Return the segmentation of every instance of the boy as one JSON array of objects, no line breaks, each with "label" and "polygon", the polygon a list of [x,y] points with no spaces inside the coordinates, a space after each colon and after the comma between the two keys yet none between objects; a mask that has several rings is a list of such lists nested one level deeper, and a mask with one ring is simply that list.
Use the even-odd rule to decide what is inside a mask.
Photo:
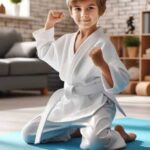
[{"label": "boy", "polygon": [[122,126],[116,126],[114,131],[110,128],[116,112],[116,107],[124,114],[123,110],[119,105],[114,96],[114,94],[120,92],[128,83],[129,78],[126,69],[119,59],[112,44],[105,36],[101,27],[96,27],[100,16],[102,16],[106,8],[106,0],[67,0],[67,3],[71,16],[77,25],[79,30],[75,33],[65,35],[55,41],[54,38],[54,25],[65,17],[62,11],[50,11],[45,25],[45,29],[38,30],[33,34],[37,42],[38,57],[46,62],[59,72],[60,77],[64,82],[64,88],[57,91],[52,95],[48,104],[44,112],[36,117],[26,125],[22,133],[26,142],[29,143],[44,143],[54,141],[66,141],[70,139],[72,134],[73,134],[79,129],[82,136],[82,139],[80,147],[83,149],[97,150],[104,149],[116,149],[125,147],[126,145],[125,141],[130,141],[135,139],[135,134],[127,134],[124,130]]}]

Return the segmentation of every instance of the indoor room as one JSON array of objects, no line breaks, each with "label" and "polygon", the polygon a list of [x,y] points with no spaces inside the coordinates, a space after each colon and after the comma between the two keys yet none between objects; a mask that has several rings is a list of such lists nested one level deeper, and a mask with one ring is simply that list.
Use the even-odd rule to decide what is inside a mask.
[{"label": "indoor room", "polygon": [[0,0],[0,149],[5,150],[78,150],[86,149],[93,150],[117,149],[130,150],[136,149],[141,150],[150,150],[150,0]]}]

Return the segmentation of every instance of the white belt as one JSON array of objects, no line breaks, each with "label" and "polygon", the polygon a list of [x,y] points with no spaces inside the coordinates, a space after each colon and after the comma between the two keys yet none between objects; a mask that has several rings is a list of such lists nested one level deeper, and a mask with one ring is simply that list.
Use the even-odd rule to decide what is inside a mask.
[{"label": "white belt", "polygon": [[96,93],[105,91],[104,90],[104,89],[101,85],[103,84],[101,84],[99,79],[97,80],[96,80],[93,82],[89,83],[86,85],[78,86],[78,85],[76,86],[70,85],[66,83],[65,82],[64,88],[65,94],[67,97],[68,98],[73,95],[90,95]]},{"label": "white belt", "polygon": [[68,98],[73,95],[90,95],[96,93],[102,93],[104,94],[115,103],[119,111],[125,116],[126,116],[125,112],[123,110],[120,106],[117,100],[110,94],[106,92],[102,86],[100,79],[97,79],[99,80],[95,80],[94,82],[87,84],[89,85],[81,86],[75,86],[69,85],[65,83],[65,94],[67,98]]},{"label": "white belt", "polygon": [[[37,129],[36,137],[35,138],[35,142],[33,143],[37,144],[40,143],[41,139],[41,137],[45,124],[48,117],[51,111],[55,106],[57,103],[57,99],[63,95],[63,91],[64,90],[60,89],[56,91],[51,97],[44,111],[41,115],[41,119],[39,123],[39,125]],[[51,105],[48,104],[50,103]]]}]

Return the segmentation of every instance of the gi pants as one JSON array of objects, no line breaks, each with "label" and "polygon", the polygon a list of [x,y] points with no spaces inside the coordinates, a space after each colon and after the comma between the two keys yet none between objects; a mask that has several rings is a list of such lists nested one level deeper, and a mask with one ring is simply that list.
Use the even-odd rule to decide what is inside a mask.
[{"label": "gi pants", "polygon": [[[111,150],[125,147],[126,146],[125,142],[118,132],[115,131],[111,129],[112,122],[114,118],[116,112],[116,108],[114,103],[110,100],[108,99],[104,105],[104,106],[97,110],[92,116],[84,118],[79,119],[74,122],[65,122],[64,124],[57,122],[52,123],[52,122],[47,121],[44,128],[41,138],[41,143],[44,143],[58,141],[67,141],[71,138],[71,134],[73,134],[79,127],[82,137],[81,143],[80,145],[81,149],[100,150]],[[40,117],[38,116],[24,127],[22,131],[22,134],[26,143],[34,143],[36,134],[40,119]]]}]

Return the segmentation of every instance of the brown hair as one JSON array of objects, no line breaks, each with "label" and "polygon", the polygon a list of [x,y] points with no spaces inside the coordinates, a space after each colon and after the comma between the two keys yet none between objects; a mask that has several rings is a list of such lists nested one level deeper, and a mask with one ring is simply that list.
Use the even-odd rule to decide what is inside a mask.
[{"label": "brown hair", "polygon": [[[101,15],[105,12],[106,8],[106,0],[96,0],[97,5],[99,10],[99,14],[101,14]],[[71,7],[73,3],[80,1],[84,1],[82,0],[66,0],[66,2],[68,6],[70,11],[71,11]]]}]

